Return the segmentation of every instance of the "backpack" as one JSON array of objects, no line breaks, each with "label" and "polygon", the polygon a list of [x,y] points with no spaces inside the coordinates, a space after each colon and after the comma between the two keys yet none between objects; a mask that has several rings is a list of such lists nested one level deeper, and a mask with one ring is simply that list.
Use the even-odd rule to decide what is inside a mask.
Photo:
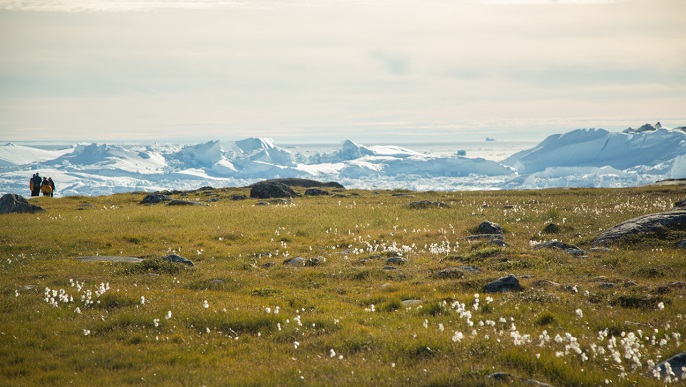
[{"label": "backpack", "polygon": [[51,188],[50,184],[47,183],[42,185],[41,190],[44,194],[50,194],[52,191],[52,186]]}]

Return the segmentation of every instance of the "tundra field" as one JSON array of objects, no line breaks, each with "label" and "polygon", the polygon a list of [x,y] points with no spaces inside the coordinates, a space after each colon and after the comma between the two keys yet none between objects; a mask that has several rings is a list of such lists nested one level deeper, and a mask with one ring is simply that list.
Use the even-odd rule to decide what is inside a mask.
[{"label": "tundra field", "polygon": [[[664,229],[652,235],[636,235],[598,250],[590,244],[602,231],[636,216],[670,210],[675,202],[686,198],[686,187],[677,185],[618,189],[561,189],[526,191],[436,192],[341,190],[337,196],[296,197],[290,202],[256,206],[258,199],[230,200],[237,194],[248,195],[248,189],[206,189],[168,195],[199,202],[199,206],[140,205],[145,192],[96,197],[37,198],[30,201],[48,212],[0,215],[0,385],[444,385],[548,384],[557,386],[592,385],[663,385],[668,382],[683,383],[680,370],[653,372],[655,365],[686,350],[686,250],[676,245],[686,238],[686,228]],[[487,294],[483,285],[513,273],[524,290]],[[484,220],[502,225],[504,239],[470,238]],[[556,240],[579,247],[583,253],[537,247],[539,243]],[[411,208],[407,204],[423,200],[445,203],[448,207]],[[173,253],[193,261],[193,266],[161,259]],[[104,257],[138,257],[141,262],[116,262]]]}]

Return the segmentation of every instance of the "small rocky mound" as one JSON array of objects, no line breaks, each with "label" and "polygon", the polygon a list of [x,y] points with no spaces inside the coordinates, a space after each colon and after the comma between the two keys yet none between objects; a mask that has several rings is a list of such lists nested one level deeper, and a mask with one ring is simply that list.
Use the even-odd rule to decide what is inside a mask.
[{"label": "small rocky mound", "polygon": [[686,230],[686,209],[681,208],[670,211],[641,216],[628,220],[602,232],[592,243],[594,246],[611,244],[630,235],[641,234],[658,234],[664,231],[664,229],[679,230]]},{"label": "small rocky mound", "polygon": [[231,197],[231,200],[237,201],[242,200],[248,199],[246,195],[240,195],[236,194]]},{"label": "small rocky mound", "polygon": [[189,266],[194,266],[193,262],[185,258],[175,254],[171,254],[161,258],[164,260],[175,263],[180,263],[185,264]]},{"label": "small rocky mound", "polygon": [[416,201],[408,204],[407,207],[414,209],[419,209],[434,208],[432,207],[439,208],[450,208],[447,204],[443,202],[437,201],[421,200],[423,201]]},{"label": "small rocky mound", "polygon": [[250,196],[252,198],[262,199],[275,198],[290,198],[298,195],[289,186],[279,182],[271,181],[264,181],[255,184],[251,187]]},{"label": "small rocky mound", "polygon": [[172,206],[198,206],[203,204],[194,201],[175,199],[170,201],[167,205]]},{"label": "small rocky mound", "polygon": [[517,278],[513,274],[509,274],[508,276],[500,278],[483,286],[483,292],[502,292],[519,291],[523,290]]},{"label": "small rocky mound", "polygon": [[574,245],[569,244],[554,240],[553,241],[549,241],[539,244],[534,247],[536,249],[544,248],[560,250],[572,255],[584,255],[585,251],[581,249]]},{"label": "small rocky mound", "polygon": [[304,194],[306,196],[318,196],[329,195],[329,193],[328,191],[317,188],[310,188],[306,190]]},{"label": "small rocky mound", "polygon": [[143,199],[139,204],[143,205],[144,204],[156,204],[167,201],[171,201],[172,200],[169,196],[157,192],[146,195]]},{"label": "small rocky mound", "polygon": [[561,230],[560,226],[554,223],[550,223],[546,225],[543,230],[544,233],[552,234],[556,234],[560,232]]},{"label": "small rocky mound", "polygon": [[29,213],[44,212],[45,210],[38,206],[29,203],[25,198],[20,195],[14,194],[4,194],[0,199],[0,214],[17,213]]},{"label": "small rocky mound", "polygon": [[502,234],[504,233],[502,228],[499,224],[492,222],[488,221],[484,221],[477,227],[475,233],[478,234]]},{"label": "small rocky mound", "polygon": [[258,184],[269,182],[279,183],[291,187],[305,187],[303,188],[322,187],[344,189],[346,188],[344,186],[336,182],[321,182],[314,180],[298,178],[281,178],[277,179],[272,179],[261,182],[249,186],[247,186],[251,188]]},{"label": "small rocky mound", "polygon": [[385,260],[386,265],[387,264],[404,264],[408,263],[408,260],[402,257],[391,257]]}]

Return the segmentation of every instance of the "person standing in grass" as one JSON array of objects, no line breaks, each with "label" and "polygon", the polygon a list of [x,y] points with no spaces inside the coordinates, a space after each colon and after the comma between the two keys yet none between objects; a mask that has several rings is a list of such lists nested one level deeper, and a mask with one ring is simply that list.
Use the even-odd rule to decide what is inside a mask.
[{"label": "person standing in grass", "polygon": [[35,173],[30,180],[30,188],[31,196],[35,196],[34,183]]},{"label": "person standing in grass", "polygon": [[53,197],[54,195],[55,190],[55,186],[54,182],[51,177],[48,177],[48,181],[51,188],[50,197]]},{"label": "person standing in grass", "polygon": [[31,186],[32,192],[31,196],[39,196],[41,191],[41,187],[42,181],[40,176],[37,172],[32,178],[32,184]]},{"label": "person standing in grass", "polygon": [[40,187],[42,187],[40,189],[43,194],[43,196],[52,196],[52,188],[49,181],[44,176],[42,183]]}]

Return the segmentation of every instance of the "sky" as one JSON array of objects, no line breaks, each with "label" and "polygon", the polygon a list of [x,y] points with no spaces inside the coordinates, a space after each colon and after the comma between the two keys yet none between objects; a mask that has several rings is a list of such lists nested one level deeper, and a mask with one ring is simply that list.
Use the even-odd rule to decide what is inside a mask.
[{"label": "sky", "polygon": [[279,143],[335,143],[348,139],[363,143],[452,142],[483,140],[486,136],[501,140],[540,140],[550,134],[591,127],[618,130],[659,121],[670,128],[686,124],[686,0],[141,0],[0,0],[0,141],[190,142],[268,137]]}]

